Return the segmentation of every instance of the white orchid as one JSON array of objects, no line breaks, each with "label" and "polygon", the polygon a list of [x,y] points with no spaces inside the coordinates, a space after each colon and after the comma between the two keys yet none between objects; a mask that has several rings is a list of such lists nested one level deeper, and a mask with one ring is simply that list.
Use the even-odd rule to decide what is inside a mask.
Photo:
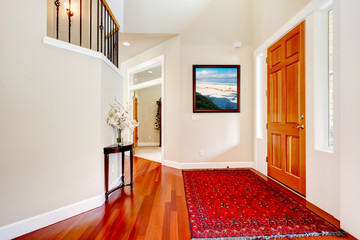
[{"label": "white orchid", "polygon": [[115,100],[114,104],[110,104],[109,103],[110,107],[107,118],[106,119],[106,123],[114,128],[122,130],[129,129],[132,131],[134,128],[138,126],[138,122],[132,119],[129,114],[129,107],[128,105],[122,106],[119,102]]}]

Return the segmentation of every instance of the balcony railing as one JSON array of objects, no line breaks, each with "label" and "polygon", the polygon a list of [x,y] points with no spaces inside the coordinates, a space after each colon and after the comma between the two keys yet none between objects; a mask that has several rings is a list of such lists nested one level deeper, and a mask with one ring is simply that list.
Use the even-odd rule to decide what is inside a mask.
[{"label": "balcony railing", "polygon": [[54,0],[48,0],[48,26],[47,28],[48,36],[97,51],[103,53],[114,65],[118,67],[119,57],[118,58],[119,50],[119,33],[120,27],[110,8],[105,0]]}]

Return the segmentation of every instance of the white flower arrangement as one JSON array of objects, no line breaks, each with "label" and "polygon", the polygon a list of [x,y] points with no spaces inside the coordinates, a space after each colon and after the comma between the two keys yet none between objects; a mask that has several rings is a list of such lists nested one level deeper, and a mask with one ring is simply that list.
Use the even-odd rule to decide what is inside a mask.
[{"label": "white flower arrangement", "polygon": [[110,109],[107,116],[106,121],[107,124],[117,129],[121,130],[130,129],[130,132],[131,131],[135,130],[133,129],[138,126],[138,122],[134,120],[130,117],[129,110],[130,110],[128,105],[122,106],[119,102],[115,100],[116,101],[112,104],[108,104],[110,105]]}]

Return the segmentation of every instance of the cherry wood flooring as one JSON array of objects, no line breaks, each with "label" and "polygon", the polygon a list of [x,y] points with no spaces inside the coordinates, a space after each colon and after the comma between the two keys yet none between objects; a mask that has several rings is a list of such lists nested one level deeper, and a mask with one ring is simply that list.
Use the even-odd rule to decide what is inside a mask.
[{"label": "cherry wood flooring", "polygon": [[[75,239],[115,239],[119,240],[126,239],[136,239],[141,240],[145,239],[154,240],[160,239],[167,240],[188,240],[191,238],[182,176],[181,170],[176,169],[164,166],[158,163],[135,157],[134,158],[134,188],[132,193],[128,187],[116,191],[110,195],[109,201],[100,207],[22,236],[16,239],[21,240],[25,239],[36,240],[54,239],[58,240]],[[303,199],[280,185],[274,181],[253,170],[265,179],[289,194],[317,213],[334,224],[339,225],[338,221],[316,207],[308,203]],[[336,237],[329,236],[325,237],[315,237],[301,238],[305,240],[333,239],[335,240],[356,239],[350,236],[344,237]]]}]

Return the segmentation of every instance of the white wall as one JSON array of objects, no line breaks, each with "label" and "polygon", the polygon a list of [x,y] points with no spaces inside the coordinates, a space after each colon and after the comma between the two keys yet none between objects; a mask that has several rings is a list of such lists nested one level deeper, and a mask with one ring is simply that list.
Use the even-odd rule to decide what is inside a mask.
[{"label": "white wall", "polygon": [[335,63],[339,71],[340,116],[340,213],[341,227],[357,238],[360,238],[360,223],[359,219],[360,213],[360,191],[359,187],[360,179],[359,143],[360,129],[358,126],[360,121],[360,109],[358,106],[360,102],[360,96],[359,92],[360,86],[359,75],[360,57],[359,59],[360,49],[360,33],[359,28],[355,26],[360,20],[358,9],[360,9],[360,2],[357,0],[349,0],[345,1],[335,0],[334,14],[337,24],[335,27],[336,34],[340,37],[339,48],[336,53],[338,59]]},{"label": "white wall", "polygon": [[[104,132],[104,106],[107,101],[105,95],[113,99],[114,95],[122,98],[122,89],[115,90],[122,85],[121,78],[113,74],[111,68],[98,59],[43,44],[42,39],[46,34],[47,4],[43,1],[23,1],[6,1],[0,11],[1,22],[0,29],[3,34],[10,37],[1,39],[0,50],[0,110],[1,114],[0,135],[0,188],[1,192],[0,205],[0,227],[9,224],[45,213],[85,200],[102,195],[104,191],[103,160],[103,146],[111,142],[109,132]],[[17,21],[8,21],[16,15]],[[110,94],[107,89],[114,89]],[[27,27],[31,19],[31,27]]]},{"label": "white wall", "polygon": [[[327,110],[328,98],[327,94],[328,84],[328,52],[326,43],[328,38],[327,31],[327,11],[322,10],[318,10],[306,17],[306,101],[306,182],[306,189],[307,200],[339,219],[340,209],[340,200],[339,196],[340,192],[339,165],[338,119],[339,109],[335,105],[335,143],[332,150],[325,148],[327,144],[323,144],[322,138],[327,138]],[[337,104],[339,100],[336,95],[333,103]],[[326,118],[324,123],[323,118]],[[323,131],[325,126],[325,132]]]}]

